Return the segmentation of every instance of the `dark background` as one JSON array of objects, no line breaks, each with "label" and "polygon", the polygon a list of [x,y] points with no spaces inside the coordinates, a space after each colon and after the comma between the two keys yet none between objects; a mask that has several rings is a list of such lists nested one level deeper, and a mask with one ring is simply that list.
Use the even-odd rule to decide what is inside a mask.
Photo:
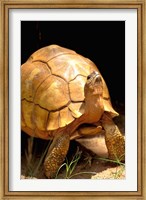
[{"label": "dark background", "polygon": [[42,47],[52,44],[57,44],[64,47],[74,50],[78,53],[92,60],[96,64],[103,76],[108,86],[113,104],[125,104],[125,21],[21,21],[21,63],[25,62],[33,52]]}]

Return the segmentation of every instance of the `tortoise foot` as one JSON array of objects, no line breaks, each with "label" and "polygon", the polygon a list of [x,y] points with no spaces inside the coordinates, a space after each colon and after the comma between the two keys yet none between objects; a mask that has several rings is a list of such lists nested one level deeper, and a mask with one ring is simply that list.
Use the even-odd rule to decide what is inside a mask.
[{"label": "tortoise foot", "polygon": [[108,155],[109,159],[113,160],[124,161],[125,161],[125,139],[123,135],[117,135],[110,139],[106,139],[106,143],[108,150]]},{"label": "tortoise foot", "polygon": [[105,139],[108,151],[109,157],[109,159],[123,161],[125,160],[125,138],[120,131],[117,125],[115,125],[115,124],[111,118],[108,114],[105,114],[102,119],[103,120],[102,123],[105,130]]},{"label": "tortoise foot", "polygon": [[49,149],[45,159],[44,164],[45,175],[49,178],[54,178],[59,168],[63,162],[65,158],[69,148],[70,139],[69,134],[63,133],[59,133],[54,139]]}]

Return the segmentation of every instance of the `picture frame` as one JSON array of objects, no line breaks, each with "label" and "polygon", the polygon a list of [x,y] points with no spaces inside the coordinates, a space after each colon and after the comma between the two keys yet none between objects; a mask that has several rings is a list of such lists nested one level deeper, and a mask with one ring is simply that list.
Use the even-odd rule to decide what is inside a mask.
[{"label": "picture frame", "polygon": [[[0,86],[1,90],[0,106],[1,110],[1,138],[0,142],[1,150],[0,159],[1,157],[0,170],[0,179],[2,180],[0,184],[0,194],[2,199],[43,199],[70,199],[74,198],[81,199],[90,199],[88,198],[97,199],[143,199],[146,197],[146,193],[145,191],[146,187],[145,183],[146,177],[145,173],[146,161],[145,147],[146,143],[145,134],[144,136],[145,128],[144,120],[145,118],[145,92],[144,88],[145,84],[145,50],[146,45],[145,30],[144,23],[146,18],[145,11],[145,1],[110,1],[106,0],[102,1],[75,1],[77,2],[69,1],[62,1],[58,0],[49,2],[44,0],[40,2],[39,0],[34,1],[28,0],[25,1],[11,0],[10,1],[2,0],[0,5],[1,13],[1,18],[2,18],[0,26],[1,26],[0,43],[1,52],[0,56],[1,64],[1,82]],[[138,133],[137,140],[137,178],[137,191],[58,191],[9,191],[9,168],[12,166],[9,166],[10,149],[9,146],[11,141],[9,141],[10,134],[9,129],[9,123],[11,112],[9,109],[9,105],[10,101],[9,96],[9,92],[14,93],[8,89],[9,85],[9,76],[10,78],[9,69],[9,26],[9,11],[12,9],[32,9],[50,8],[48,9],[58,8],[73,9],[77,8],[82,9],[86,8],[95,9],[135,9],[137,10],[137,19],[138,23],[137,30],[137,49],[138,47],[137,53],[138,61],[137,59],[138,68],[138,72],[137,76],[138,80],[138,90],[137,95],[138,99],[138,117],[137,124],[138,122],[137,133]]]}]

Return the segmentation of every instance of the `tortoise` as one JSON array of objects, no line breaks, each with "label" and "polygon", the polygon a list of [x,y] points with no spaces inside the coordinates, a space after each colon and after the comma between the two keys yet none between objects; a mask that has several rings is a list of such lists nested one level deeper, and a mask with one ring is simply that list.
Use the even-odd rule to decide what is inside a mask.
[{"label": "tortoise", "polygon": [[21,127],[23,131],[31,136],[47,140],[53,140],[48,150],[48,152],[44,161],[44,171],[47,178],[53,178],[58,169],[63,162],[69,149],[70,141],[85,137],[96,136],[103,130],[105,131],[105,139],[108,152],[108,157],[111,159],[122,158],[124,161],[125,139],[117,126],[112,119],[114,117],[119,115],[112,106],[108,89],[106,84],[101,74],[95,64],[90,60],[78,54],[74,51],[54,44],[42,48],[33,53],[25,63],[21,67]]}]

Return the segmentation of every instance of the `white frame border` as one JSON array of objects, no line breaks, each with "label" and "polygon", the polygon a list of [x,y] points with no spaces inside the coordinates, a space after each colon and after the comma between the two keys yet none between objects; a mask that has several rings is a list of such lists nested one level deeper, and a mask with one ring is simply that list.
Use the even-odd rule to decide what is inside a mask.
[{"label": "white frame border", "polygon": [[[137,191],[137,120],[137,51],[137,9],[9,9],[9,97],[11,102],[9,104],[9,190],[12,191]],[[20,67],[21,55],[20,50],[21,38],[20,25],[22,20],[29,21],[43,21],[81,20],[87,21],[85,20],[112,21],[114,20],[119,21],[125,21],[126,37],[126,48],[125,46],[126,53],[125,66],[126,74],[125,72],[126,88],[125,94],[126,98],[126,173],[126,180],[55,180],[28,179],[20,180],[20,153],[18,149],[20,150],[20,137],[19,133],[21,129],[20,124],[20,99],[21,95],[20,86]],[[131,104],[131,98],[133,99]]]}]

